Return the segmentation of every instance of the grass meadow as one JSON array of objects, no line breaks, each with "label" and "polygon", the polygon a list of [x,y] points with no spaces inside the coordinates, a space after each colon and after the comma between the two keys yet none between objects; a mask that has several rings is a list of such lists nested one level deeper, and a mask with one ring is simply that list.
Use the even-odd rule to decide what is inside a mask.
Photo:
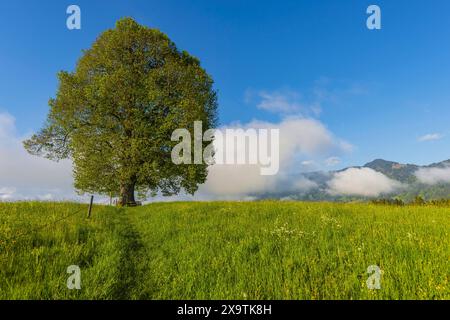
[{"label": "grass meadow", "polygon": [[[450,208],[431,206],[386,206],[366,204],[350,204],[262,201],[258,202],[190,202],[156,203],[136,208],[119,208],[107,206],[94,206],[91,219],[86,218],[87,206],[73,203],[28,202],[0,203],[0,299],[450,299]],[[81,290],[69,290],[66,285],[68,265],[78,265],[81,270]],[[366,284],[369,275],[366,270],[372,264],[381,268],[380,290],[369,290]]]}]

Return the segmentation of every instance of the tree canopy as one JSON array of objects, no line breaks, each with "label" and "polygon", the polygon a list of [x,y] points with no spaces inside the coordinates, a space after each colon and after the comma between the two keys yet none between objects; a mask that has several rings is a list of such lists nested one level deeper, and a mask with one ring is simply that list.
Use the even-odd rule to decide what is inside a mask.
[{"label": "tree canopy", "polygon": [[121,204],[134,203],[135,189],[140,195],[160,192],[164,195],[173,195],[183,189],[192,195],[205,180],[207,175],[207,164],[192,164],[174,165],[171,159],[171,151],[176,142],[171,141],[171,133],[178,128],[185,128],[193,132],[194,121],[202,121],[204,131],[217,125],[217,95],[213,87],[213,80],[200,65],[199,60],[186,52],[178,50],[175,44],[162,32],[140,25],[129,17],[117,21],[115,28],[103,32],[96,40],[90,49],[84,51],[73,72],[62,71],[58,74],[59,86],[55,98],[49,100],[50,110],[44,127],[24,143],[26,150],[32,154],[46,157],[53,160],[68,158],[73,160],[75,188],[80,192],[121,195]]}]

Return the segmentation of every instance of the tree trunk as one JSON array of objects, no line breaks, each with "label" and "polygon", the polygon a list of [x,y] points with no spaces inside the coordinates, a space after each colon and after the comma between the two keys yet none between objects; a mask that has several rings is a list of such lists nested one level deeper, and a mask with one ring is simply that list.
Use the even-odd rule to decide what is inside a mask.
[{"label": "tree trunk", "polygon": [[129,182],[131,183],[125,183],[121,185],[120,190],[120,198],[119,205],[122,206],[136,206],[136,204],[134,196],[135,183],[133,182]]}]

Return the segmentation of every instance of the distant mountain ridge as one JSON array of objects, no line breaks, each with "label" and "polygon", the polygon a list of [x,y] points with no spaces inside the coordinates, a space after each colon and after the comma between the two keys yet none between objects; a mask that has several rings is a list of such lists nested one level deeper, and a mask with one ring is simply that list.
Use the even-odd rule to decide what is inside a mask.
[{"label": "distant mountain ridge", "polygon": [[396,162],[389,161],[381,159],[377,159],[362,166],[368,168],[369,168],[381,173],[392,179],[396,180],[403,183],[412,183],[416,181],[415,172],[421,167],[414,164],[404,164]]},{"label": "distant mountain ridge", "polygon": [[422,168],[444,168],[450,166],[450,160],[445,160],[437,163],[433,163],[429,165],[422,166],[413,164],[404,164],[396,162],[379,159],[374,160],[374,161],[367,163],[362,167],[370,168],[378,172],[382,173],[392,179],[405,183],[413,183],[418,181],[415,175],[416,171]]},{"label": "distant mountain ridge", "polygon": [[366,199],[370,198],[356,195],[334,195],[328,192],[329,186],[328,184],[336,174],[344,172],[349,169],[354,168],[359,169],[364,168],[368,168],[380,173],[393,180],[397,181],[402,184],[402,188],[394,192],[387,194],[380,195],[380,197],[397,198],[408,201],[419,195],[426,199],[435,199],[450,198],[450,183],[439,183],[432,185],[428,185],[420,182],[417,177],[416,172],[421,169],[440,168],[450,167],[450,159],[427,165],[406,164],[382,159],[376,159],[361,166],[357,166],[347,167],[340,170],[325,172],[327,171],[319,171],[302,173],[297,176],[300,178],[305,178],[313,182],[317,186],[304,192],[282,191],[275,193],[261,195],[256,197],[263,198],[272,198],[323,201],[348,201]]}]

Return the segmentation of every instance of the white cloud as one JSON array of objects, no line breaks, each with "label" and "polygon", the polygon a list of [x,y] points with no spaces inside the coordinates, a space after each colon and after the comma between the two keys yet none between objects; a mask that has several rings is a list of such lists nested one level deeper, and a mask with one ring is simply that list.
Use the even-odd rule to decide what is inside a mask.
[{"label": "white cloud", "polygon": [[245,99],[248,104],[255,97],[258,101],[256,105],[258,109],[264,110],[270,112],[285,115],[300,115],[308,117],[311,116],[318,116],[322,110],[320,101],[313,95],[313,97],[309,99],[304,99],[300,93],[296,91],[288,89],[282,89],[284,90],[268,91],[257,91],[247,90]]},{"label": "white cloud", "polygon": [[278,91],[270,92],[265,91],[261,91],[257,94],[261,100],[257,106],[260,110],[261,109],[272,112],[279,113],[291,113],[300,112],[304,107],[298,102],[300,95],[293,91],[286,91],[282,92]]},{"label": "white cloud", "polygon": [[427,134],[420,137],[418,139],[419,142],[433,141],[442,139],[444,136],[442,134],[438,133],[429,133],[431,134]]},{"label": "white cloud", "polygon": [[274,192],[287,189],[300,191],[304,191],[316,186],[315,183],[303,177],[292,175],[292,171],[298,171],[298,167],[306,162],[312,164],[312,158],[325,159],[333,154],[351,151],[352,147],[349,143],[337,138],[320,122],[314,119],[294,118],[287,118],[277,123],[254,121],[244,125],[236,125],[230,128],[236,129],[238,127],[244,130],[251,128],[264,128],[271,129],[278,128],[280,132],[280,173],[274,176],[260,176],[259,165],[214,165],[209,168],[208,178],[205,184],[200,187],[200,194],[218,197],[228,196],[239,197],[245,195],[259,193]]},{"label": "white cloud", "polygon": [[333,195],[355,195],[371,197],[375,197],[383,194],[392,192],[401,187],[401,183],[395,180],[389,178],[381,173],[369,168],[349,168],[347,170],[335,173],[332,178],[328,183],[328,192]]},{"label": "white cloud", "polygon": [[4,113],[0,113],[0,143],[1,143],[5,144],[5,142],[9,142],[8,140],[10,139],[13,134],[15,134],[15,120],[10,114]]},{"label": "white cloud", "polygon": [[310,190],[318,187],[317,183],[304,177],[301,177],[293,181],[293,190],[303,191],[308,191]]},{"label": "white cloud", "polygon": [[305,160],[300,162],[301,166],[305,168],[306,169],[310,170],[316,168],[317,165],[315,161],[313,160]]},{"label": "white cloud", "polygon": [[12,198],[14,193],[16,192],[16,189],[11,187],[0,187],[0,200],[8,200]]},{"label": "white cloud", "polygon": [[304,161],[303,161],[300,163],[304,166],[310,166],[315,164],[316,163],[312,160],[306,160]]},{"label": "white cloud", "polygon": [[333,156],[328,158],[324,161],[326,165],[330,167],[335,166],[341,163],[341,159],[338,157]]},{"label": "white cloud", "polygon": [[365,95],[369,93],[368,89],[364,84],[358,83],[351,83],[347,81],[332,80],[326,77],[321,77],[315,81],[313,86],[301,92],[287,88],[283,88],[278,90],[268,91],[267,90],[255,91],[249,88],[245,94],[245,100],[248,104],[255,98],[259,99],[257,106],[260,109],[268,111],[273,113],[302,115],[306,117],[317,117],[322,111],[322,105],[339,104],[343,103],[344,99],[355,96]]},{"label": "white cloud", "polygon": [[419,181],[423,183],[431,185],[443,182],[445,183],[449,183],[450,181],[450,167],[445,167],[439,168],[435,167],[437,168],[421,168],[416,171],[415,174]]},{"label": "white cloud", "polygon": [[58,199],[74,199],[78,198],[73,190],[72,166],[70,161],[61,161],[56,163],[46,159],[30,155],[25,150],[22,145],[22,141],[26,138],[18,135],[15,124],[15,119],[9,114],[0,112],[0,199],[4,200],[47,199],[53,198]]}]

